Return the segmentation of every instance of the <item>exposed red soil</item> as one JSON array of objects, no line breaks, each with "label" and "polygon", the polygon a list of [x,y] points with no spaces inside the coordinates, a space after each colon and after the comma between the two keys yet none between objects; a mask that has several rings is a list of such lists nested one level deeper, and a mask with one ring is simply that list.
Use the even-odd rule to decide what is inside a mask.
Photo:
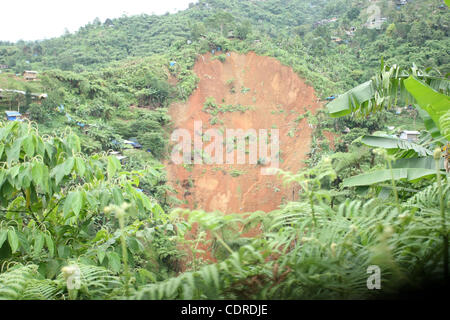
[{"label": "exposed red soil", "polygon": [[[211,60],[211,54],[199,56],[193,69],[200,79],[198,86],[186,103],[177,103],[172,105],[169,110],[175,128],[181,128],[189,130],[194,138],[194,121],[203,121],[203,132],[210,128],[251,129],[267,129],[278,128],[280,133],[280,168],[287,171],[296,172],[303,166],[310,148],[312,131],[306,118],[296,122],[297,118],[308,110],[314,114],[321,106],[311,86],[305,84],[291,68],[284,66],[276,59],[257,55],[252,53],[244,54],[231,53],[223,63],[218,60]],[[178,191],[177,197],[185,202],[181,207],[209,211],[219,210],[225,213],[253,212],[260,210],[268,212],[278,208],[283,201],[291,201],[296,193],[290,186],[284,186],[279,176],[261,175],[261,166],[253,164],[235,165],[223,165],[211,164],[193,165],[189,170],[181,165],[177,165],[167,161],[169,183]],[[254,108],[243,112],[231,112],[219,113],[218,118],[224,122],[212,126],[209,122],[211,115],[201,110],[207,97],[214,97],[218,104],[225,104],[249,106]],[[242,175],[234,177],[229,174],[232,169],[243,171]],[[235,93],[230,92],[231,85],[226,82],[234,78]],[[241,88],[249,88],[249,92],[242,92]]]},{"label": "exposed red soil", "polygon": [[336,139],[337,135],[331,131],[323,130],[322,132],[325,137],[327,140],[330,146],[330,149],[334,151],[335,149]]}]

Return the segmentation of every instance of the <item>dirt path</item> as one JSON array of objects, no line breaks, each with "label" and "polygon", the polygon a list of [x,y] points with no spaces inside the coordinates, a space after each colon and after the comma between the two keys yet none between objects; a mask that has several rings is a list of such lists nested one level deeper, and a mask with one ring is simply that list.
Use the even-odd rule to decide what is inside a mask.
[{"label": "dirt path", "polygon": [[[194,121],[202,120],[204,133],[209,128],[251,129],[279,129],[280,137],[280,169],[295,172],[302,166],[310,147],[312,130],[305,119],[297,119],[308,110],[314,114],[320,105],[313,89],[295,74],[291,68],[284,66],[274,58],[264,57],[251,53],[244,55],[231,53],[223,63],[218,60],[211,60],[211,53],[198,58],[194,70],[200,79],[198,86],[186,104],[178,103],[170,106],[170,114],[174,123],[174,128],[188,129],[194,138]],[[276,176],[264,176],[260,174],[261,166],[253,164],[235,165],[193,165],[190,169],[167,161],[169,182],[178,192],[177,197],[185,203],[181,207],[211,211],[219,210],[226,213],[251,212],[259,210],[268,212],[277,208],[282,202],[294,199],[292,187],[284,187],[280,178]],[[224,123],[211,124],[210,120],[212,116],[202,110],[205,100],[212,96],[218,104],[251,106],[251,110],[219,113],[217,118]]]}]

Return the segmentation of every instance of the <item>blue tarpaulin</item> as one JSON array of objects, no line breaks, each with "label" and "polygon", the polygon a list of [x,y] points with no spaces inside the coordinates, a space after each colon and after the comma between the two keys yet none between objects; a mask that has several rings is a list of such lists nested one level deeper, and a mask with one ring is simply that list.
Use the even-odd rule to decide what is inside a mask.
[{"label": "blue tarpaulin", "polygon": [[175,61],[171,61],[170,64],[171,67],[175,65],[177,63]]},{"label": "blue tarpaulin", "polygon": [[7,120],[12,121],[22,121],[24,120],[20,119],[21,115],[19,112],[15,111],[5,111],[7,118]]}]

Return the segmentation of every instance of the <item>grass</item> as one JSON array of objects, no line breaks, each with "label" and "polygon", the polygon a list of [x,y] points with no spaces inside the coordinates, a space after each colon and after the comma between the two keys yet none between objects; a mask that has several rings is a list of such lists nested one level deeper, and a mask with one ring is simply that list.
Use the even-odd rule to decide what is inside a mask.
[{"label": "grass", "polygon": [[396,115],[388,118],[386,122],[386,126],[393,126],[398,130],[402,129],[407,130],[416,130],[418,131],[425,130],[425,127],[422,119],[417,114],[417,116],[414,122],[414,117],[407,112],[403,111],[400,115]]},{"label": "grass", "polygon": [[0,88],[5,89],[11,89],[24,91],[28,88],[32,93],[42,93],[43,89],[40,80],[34,81],[26,81],[20,76],[16,76],[12,73],[0,73]]},{"label": "grass", "polygon": [[235,169],[232,170],[228,173],[233,177],[237,177],[242,175],[246,173],[246,171],[239,170]]}]

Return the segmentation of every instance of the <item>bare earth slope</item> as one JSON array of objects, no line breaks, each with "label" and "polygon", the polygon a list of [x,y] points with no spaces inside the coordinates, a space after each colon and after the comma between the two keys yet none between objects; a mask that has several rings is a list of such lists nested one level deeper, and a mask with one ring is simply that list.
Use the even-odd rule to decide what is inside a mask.
[{"label": "bare earth slope", "polygon": [[[209,128],[251,129],[267,129],[278,128],[280,132],[280,168],[294,173],[302,166],[310,147],[312,130],[305,119],[297,119],[308,110],[314,114],[320,105],[312,87],[305,84],[291,68],[284,66],[276,59],[249,53],[245,55],[230,53],[223,63],[208,54],[198,57],[194,70],[200,79],[198,86],[186,104],[179,103],[171,105],[170,112],[175,128],[188,129],[194,138],[194,121],[202,120],[204,132]],[[292,200],[294,196],[293,187],[284,187],[279,176],[264,176],[260,174],[261,166],[253,164],[235,165],[194,165],[190,167],[175,165],[170,161],[166,163],[170,183],[178,192],[177,197],[185,203],[181,207],[210,211],[219,210],[226,213],[252,212],[259,210],[268,212],[277,208],[283,201]],[[211,125],[210,120],[212,116],[202,110],[205,100],[209,97],[214,97],[217,104],[252,106],[251,110],[219,113],[218,118],[223,122]]]}]

